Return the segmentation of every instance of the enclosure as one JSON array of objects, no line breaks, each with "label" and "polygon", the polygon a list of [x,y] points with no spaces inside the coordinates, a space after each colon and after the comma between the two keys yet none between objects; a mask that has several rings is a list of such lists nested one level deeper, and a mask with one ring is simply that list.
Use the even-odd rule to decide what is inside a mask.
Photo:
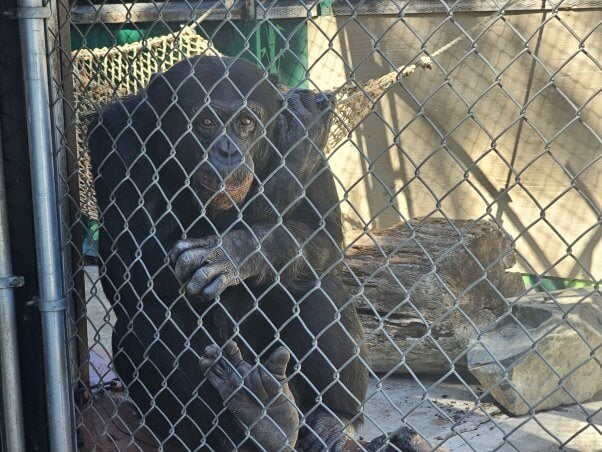
[{"label": "enclosure", "polygon": [[113,3],[90,0],[4,0],[0,14],[0,340],[2,450],[346,450],[602,450],[602,254],[601,37],[602,1],[284,0],[219,0]]}]

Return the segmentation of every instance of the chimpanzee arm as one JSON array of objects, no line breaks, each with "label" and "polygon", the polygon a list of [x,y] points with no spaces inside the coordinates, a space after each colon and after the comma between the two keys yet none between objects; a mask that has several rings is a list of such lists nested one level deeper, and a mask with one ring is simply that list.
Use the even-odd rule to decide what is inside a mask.
[{"label": "chimpanzee arm", "polygon": [[312,272],[317,277],[327,268],[335,262],[337,254],[335,241],[325,229],[316,231],[301,221],[292,221],[281,225],[265,224],[256,224],[249,228],[233,230],[222,237],[212,236],[201,239],[188,239],[178,241],[172,250],[170,256],[175,265],[176,275],[180,281],[187,282],[186,291],[189,296],[208,301],[220,294],[229,286],[234,285],[243,280],[250,279],[258,283],[272,281],[278,274],[285,285],[301,279],[306,281],[312,279]]},{"label": "chimpanzee arm", "polygon": [[308,185],[328,169],[324,157],[324,152],[331,124],[330,94],[316,94],[309,90],[296,89],[287,94],[287,109],[279,116],[272,143],[278,150],[274,153],[281,159],[276,169],[266,176],[263,182],[263,194],[256,197],[249,207],[245,208],[245,222],[254,223],[256,218],[260,221],[274,219],[287,212],[304,198]]}]

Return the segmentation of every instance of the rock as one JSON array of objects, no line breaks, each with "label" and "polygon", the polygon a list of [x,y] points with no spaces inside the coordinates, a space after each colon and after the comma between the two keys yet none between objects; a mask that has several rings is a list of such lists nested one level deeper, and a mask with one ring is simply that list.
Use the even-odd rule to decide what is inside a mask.
[{"label": "rock", "polygon": [[537,411],[588,400],[602,389],[602,295],[593,288],[570,289],[544,294],[535,294],[513,300],[512,316],[508,316],[493,330],[483,335],[468,354],[469,371],[477,378],[485,390],[490,390],[494,398],[511,414],[520,415],[528,413],[531,408]]},{"label": "rock", "polygon": [[355,294],[358,308],[366,333],[365,349],[375,372],[416,373],[444,374],[453,366],[466,371],[466,347],[479,328],[493,321],[507,310],[505,296],[516,296],[523,288],[521,277],[506,270],[516,263],[510,239],[493,223],[485,221],[430,219],[416,220],[381,231],[359,234],[357,239],[351,242],[346,256],[343,280],[351,294]]}]

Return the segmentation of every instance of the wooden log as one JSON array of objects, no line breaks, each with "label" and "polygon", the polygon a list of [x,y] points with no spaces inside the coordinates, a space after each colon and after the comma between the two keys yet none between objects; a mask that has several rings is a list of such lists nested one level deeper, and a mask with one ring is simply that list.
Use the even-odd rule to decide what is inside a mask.
[{"label": "wooden log", "polygon": [[374,372],[417,373],[440,374],[448,372],[453,366],[461,371],[466,370],[466,348],[471,338],[509,309],[505,297],[516,296],[524,287],[519,274],[506,271],[516,263],[511,239],[492,222],[436,219],[417,220],[381,231],[360,234],[349,244],[343,278],[345,285],[354,296],[365,330],[365,347]]}]

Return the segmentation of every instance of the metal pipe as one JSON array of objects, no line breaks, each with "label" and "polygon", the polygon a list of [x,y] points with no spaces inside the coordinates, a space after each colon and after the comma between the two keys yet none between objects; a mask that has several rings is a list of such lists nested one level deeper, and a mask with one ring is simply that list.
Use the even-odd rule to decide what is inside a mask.
[{"label": "metal pipe", "polygon": [[56,177],[53,159],[46,39],[45,17],[49,15],[49,9],[44,7],[42,0],[18,0],[24,79],[32,184],[37,263],[39,278],[39,308],[41,312],[47,413],[49,434],[49,444],[51,452],[67,452],[75,450],[75,431],[71,411],[71,399],[69,372],[67,362],[66,309],[67,305],[63,290],[63,273],[60,246],[60,228],[56,188]]},{"label": "metal pipe", "polygon": [[3,160],[2,145],[0,141],[0,378],[1,398],[3,411],[2,422],[2,432],[3,444],[7,451],[25,452],[23,418],[18,348],[14,291],[11,282],[17,279],[13,278],[6,201],[6,187]]}]

